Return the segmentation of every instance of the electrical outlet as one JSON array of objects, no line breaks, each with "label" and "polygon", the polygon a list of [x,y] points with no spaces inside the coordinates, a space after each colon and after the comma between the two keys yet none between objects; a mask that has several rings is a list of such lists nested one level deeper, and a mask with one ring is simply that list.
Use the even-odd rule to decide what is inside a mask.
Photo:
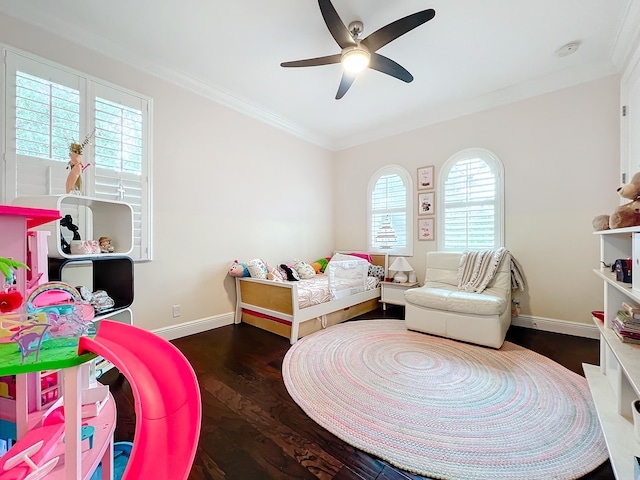
[{"label": "electrical outlet", "polygon": [[177,304],[179,305],[173,305],[172,310],[173,316],[174,318],[182,316],[181,315],[181,305]]}]

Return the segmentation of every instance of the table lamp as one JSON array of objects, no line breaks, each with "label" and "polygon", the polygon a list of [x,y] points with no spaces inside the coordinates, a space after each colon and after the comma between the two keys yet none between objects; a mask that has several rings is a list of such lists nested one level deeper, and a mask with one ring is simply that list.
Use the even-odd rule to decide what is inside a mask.
[{"label": "table lamp", "polygon": [[394,271],[396,272],[393,278],[393,282],[398,283],[406,283],[408,280],[408,275],[404,272],[413,272],[413,269],[406,259],[403,257],[397,257],[393,262],[389,268],[390,271]]}]

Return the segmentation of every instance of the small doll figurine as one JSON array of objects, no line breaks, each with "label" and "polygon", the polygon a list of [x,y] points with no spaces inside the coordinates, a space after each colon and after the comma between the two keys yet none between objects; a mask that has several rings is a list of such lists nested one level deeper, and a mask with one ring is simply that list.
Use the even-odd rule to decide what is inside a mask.
[{"label": "small doll figurine", "polygon": [[84,169],[82,161],[82,155],[77,153],[72,152],[69,154],[70,160],[67,167],[71,168],[66,181],[66,193],[70,193],[72,190],[75,191],[80,192],[82,184],[80,175]]},{"label": "small doll figurine", "polygon": [[80,194],[82,185],[80,174],[91,164],[83,165],[82,156],[84,149],[89,143],[95,132],[95,128],[93,132],[86,136],[82,143],[72,142],[69,146],[69,160],[67,168],[71,168],[66,181],[66,194],[73,192],[79,194]]},{"label": "small doll figurine", "polygon": [[108,237],[104,236],[99,238],[100,252],[103,253],[113,253],[115,249],[114,248],[111,244],[111,239]]}]

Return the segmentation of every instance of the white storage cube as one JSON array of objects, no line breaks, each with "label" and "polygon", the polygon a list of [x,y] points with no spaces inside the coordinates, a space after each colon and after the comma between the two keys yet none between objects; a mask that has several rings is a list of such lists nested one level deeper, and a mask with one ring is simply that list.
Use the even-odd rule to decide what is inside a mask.
[{"label": "white storage cube", "polygon": [[[59,210],[63,218],[67,214],[72,216],[74,225],[79,227],[78,232],[82,240],[97,240],[103,236],[111,238],[112,244],[115,248],[114,253],[101,253],[96,255],[112,255],[116,256],[129,255],[133,249],[133,210],[131,206],[123,202],[106,200],[70,194],[20,197],[13,201],[13,205]],[[50,257],[63,258],[87,257],[87,254],[80,255],[68,254],[62,251],[60,239],[61,235],[70,243],[74,233],[61,226],[59,220],[36,227],[36,229],[51,232],[48,238],[48,249]]]}]

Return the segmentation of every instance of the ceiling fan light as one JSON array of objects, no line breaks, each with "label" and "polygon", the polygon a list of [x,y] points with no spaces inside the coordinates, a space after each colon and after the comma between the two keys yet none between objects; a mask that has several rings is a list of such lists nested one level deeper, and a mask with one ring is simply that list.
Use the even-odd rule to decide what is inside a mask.
[{"label": "ceiling fan light", "polygon": [[368,65],[370,60],[370,55],[367,51],[362,48],[355,48],[344,53],[341,60],[344,69],[352,73],[358,73],[365,69]]}]

